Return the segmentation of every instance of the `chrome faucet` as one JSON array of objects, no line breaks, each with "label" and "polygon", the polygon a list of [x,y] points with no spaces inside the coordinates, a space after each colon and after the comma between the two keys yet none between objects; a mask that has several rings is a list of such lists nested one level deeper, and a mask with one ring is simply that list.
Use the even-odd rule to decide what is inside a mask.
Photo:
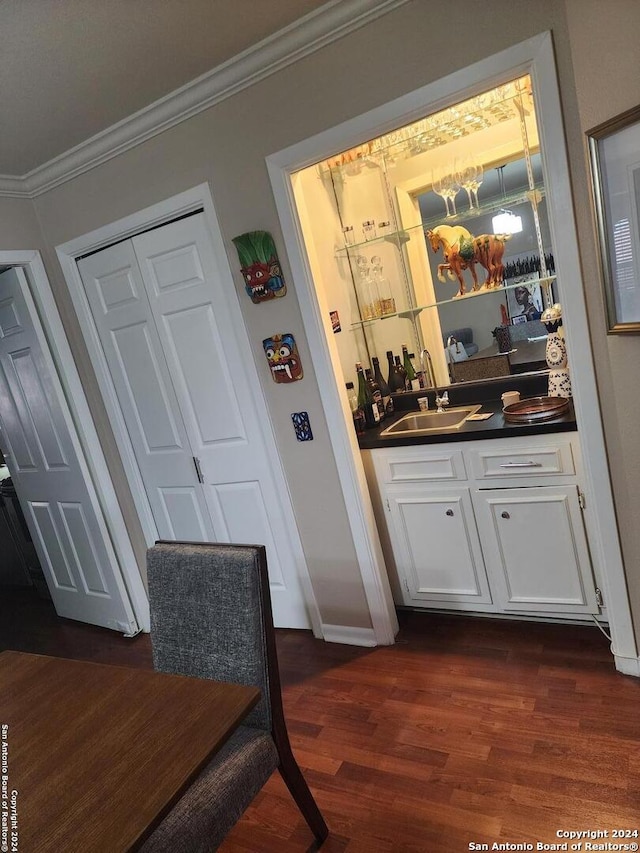
[{"label": "chrome faucet", "polygon": [[[433,388],[436,384],[432,361],[429,351],[424,347],[420,352],[419,357],[424,384],[424,388]],[[426,357],[426,365],[425,362],[425,355]]]},{"label": "chrome faucet", "polygon": [[436,394],[435,402],[437,407],[436,413],[444,413],[444,407],[449,405],[448,391],[445,390],[441,395],[437,393]]}]

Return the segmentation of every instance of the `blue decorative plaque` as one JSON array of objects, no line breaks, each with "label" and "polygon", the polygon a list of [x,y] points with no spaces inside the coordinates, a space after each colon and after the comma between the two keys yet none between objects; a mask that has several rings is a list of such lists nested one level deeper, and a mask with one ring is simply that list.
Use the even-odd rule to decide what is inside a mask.
[{"label": "blue decorative plaque", "polygon": [[313,440],[313,436],[310,424],[309,417],[307,412],[298,412],[291,415],[296,435],[297,441],[309,441]]}]

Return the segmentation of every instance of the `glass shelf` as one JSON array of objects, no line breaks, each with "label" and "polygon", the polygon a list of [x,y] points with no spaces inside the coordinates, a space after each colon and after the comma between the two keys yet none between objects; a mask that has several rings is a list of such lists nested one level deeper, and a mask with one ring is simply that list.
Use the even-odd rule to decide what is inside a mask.
[{"label": "glass shelf", "polygon": [[[424,231],[441,225],[453,225],[462,224],[469,220],[529,201],[528,190],[522,190],[498,198],[494,198],[483,202],[480,208],[475,208],[450,216],[443,215],[426,219],[420,224],[352,244],[337,248],[335,252],[336,257],[346,257],[355,250],[361,250],[365,247],[386,242],[390,243],[398,248],[410,240],[415,233],[420,230]],[[544,198],[544,187],[540,182],[534,189]]]},{"label": "glass shelf", "polygon": [[421,224],[402,230],[389,233],[338,248],[335,252],[336,257],[346,257],[352,252],[356,250],[361,250],[366,247],[386,242],[390,243],[398,248],[405,243],[409,241],[412,235],[423,229],[423,225]]},{"label": "glass shelf", "polygon": [[533,190],[521,190],[498,197],[493,197],[482,202],[479,208],[468,209],[455,215],[447,216],[443,212],[442,216],[425,219],[422,224],[425,229],[436,227],[444,224],[451,225],[464,224],[468,220],[498,211],[505,208],[510,208],[525,202],[530,202],[529,193],[535,192],[539,193],[540,200],[544,199],[545,191],[543,183],[538,183]]},{"label": "glass shelf", "polygon": [[542,278],[532,278],[509,284],[504,284],[499,287],[487,289],[482,288],[476,291],[469,291],[463,295],[437,301],[433,303],[415,307],[394,313],[357,322],[350,325],[351,330],[371,325],[382,320],[393,318],[412,319],[424,310],[435,308],[441,305],[452,303],[459,303],[465,300],[500,293],[520,287],[533,287],[537,285],[546,287],[553,283],[557,277],[553,275]]}]

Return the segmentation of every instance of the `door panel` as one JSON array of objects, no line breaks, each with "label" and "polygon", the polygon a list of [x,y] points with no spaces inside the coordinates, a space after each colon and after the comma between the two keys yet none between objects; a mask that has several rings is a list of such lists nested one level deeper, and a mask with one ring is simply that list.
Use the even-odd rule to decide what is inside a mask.
[{"label": "door panel", "polygon": [[396,565],[407,581],[405,588],[408,603],[422,601],[434,606],[456,603],[492,604],[468,488],[458,488],[390,485],[386,491],[392,522],[390,530]]},{"label": "door panel", "polygon": [[[161,538],[243,542],[266,545],[276,625],[309,628],[309,620],[266,443],[258,418],[247,371],[255,370],[250,352],[241,350],[234,329],[236,321],[229,308],[231,282],[220,271],[203,214],[197,214],[144,233],[81,260],[78,264],[120,407],[128,431],[157,528]],[[204,483],[198,481],[192,458],[199,459]],[[175,424],[176,434],[169,443],[169,424]],[[144,328],[144,334],[131,332],[134,326]]]},{"label": "door panel", "polygon": [[131,242],[125,241],[81,260],[78,264],[115,391],[128,430],[160,539],[212,539],[214,535],[205,499],[199,483],[191,449],[150,307],[145,286]]},{"label": "door panel", "polygon": [[[267,505],[259,482],[245,482],[241,483],[218,484],[213,487],[218,500],[226,528],[228,541],[239,543],[249,543],[253,540],[266,546],[269,553],[277,553],[276,546],[266,510]],[[268,567],[272,594],[276,586],[286,593],[286,586],[282,573],[280,560],[276,560]]]},{"label": "door panel", "polygon": [[[203,305],[172,313],[163,317],[166,344],[170,348],[173,366],[177,373],[179,383],[183,390],[183,404],[188,407],[200,446],[233,443],[246,447],[247,441],[230,375],[226,368],[223,347],[218,334],[211,305]],[[206,386],[207,393],[202,392]]]},{"label": "door panel", "polygon": [[44,338],[22,269],[12,269],[0,275],[0,418],[9,469],[57,611],[59,615],[127,632],[138,630],[93,487],[83,460],[80,446],[53,363],[41,343]]},{"label": "door panel", "polygon": [[598,613],[595,597],[595,588],[576,486],[559,487],[546,486],[529,488],[479,491],[474,494],[474,503],[481,518],[482,541],[492,585],[497,591],[504,610]]}]

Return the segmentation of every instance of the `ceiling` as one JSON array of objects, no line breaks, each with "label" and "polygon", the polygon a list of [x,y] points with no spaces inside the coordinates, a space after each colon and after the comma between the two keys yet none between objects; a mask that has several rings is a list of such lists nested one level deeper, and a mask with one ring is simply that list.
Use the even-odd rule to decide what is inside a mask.
[{"label": "ceiling", "polygon": [[22,176],[220,64],[325,4],[327,0],[54,0],[0,0],[0,32],[3,36],[0,63],[0,176]]}]

